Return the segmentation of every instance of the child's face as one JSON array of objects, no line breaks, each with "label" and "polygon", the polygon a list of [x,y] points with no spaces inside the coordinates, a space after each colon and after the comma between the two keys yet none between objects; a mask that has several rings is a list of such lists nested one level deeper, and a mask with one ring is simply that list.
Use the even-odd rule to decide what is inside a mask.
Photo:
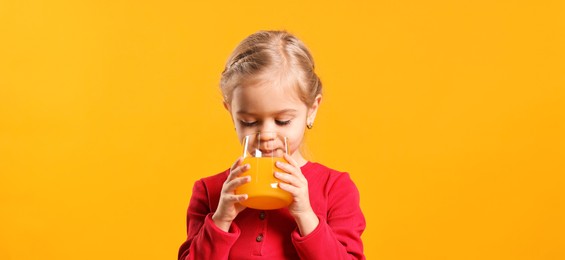
[{"label": "child's face", "polygon": [[307,122],[312,122],[316,113],[318,101],[311,108],[299,99],[296,88],[284,86],[273,86],[267,83],[263,82],[254,85],[246,86],[240,86],[235,88],[232,96],[231,105],[226,104],[226,107],[230,113],[234,122],[237,134],[240,141],[246,135],[253,134],[259,132],[277,132],[288,138],[289,144],[289,154],[294,155],[298,150],[302,141]]}]

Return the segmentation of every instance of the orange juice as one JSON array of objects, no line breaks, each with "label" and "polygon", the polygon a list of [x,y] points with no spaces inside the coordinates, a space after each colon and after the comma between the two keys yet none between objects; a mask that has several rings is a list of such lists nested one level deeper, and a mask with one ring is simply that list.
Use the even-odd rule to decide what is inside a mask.
[{"label": "orange juice", "polygon": [[240,176],[251,176],[251,182],[242,185],[236,189],[236,194],[248,194],[248,199],[240,203],[251,208],[267,210],[282,208],[287,206],[292,202],[292,198],[291,194],[283,190],[278,187],[279,180],[274,177],[274,172],[276,171],[283,172],[274,165],[278,161],[286,162],[283,158],[272,157],[265,157],[261,158],[257,157],[248,157],[243,160],[244,164],[250,164],[251,168]]}]

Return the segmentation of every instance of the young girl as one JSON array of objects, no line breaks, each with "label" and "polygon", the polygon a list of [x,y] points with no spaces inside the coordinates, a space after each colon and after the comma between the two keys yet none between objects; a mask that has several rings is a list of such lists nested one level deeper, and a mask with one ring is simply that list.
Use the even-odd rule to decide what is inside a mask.
[{"label": "young girl", "polygon": [[305,159],[299,150],[306,128],[312,128],[321,100],[321,83],[314,71],[313,57],[302,42],[292,35],[283,31],[262,31],[245,38],[231,55],[222,74],[221,85],[225,107],[230,114],[240,141],[245,135],[263,132],[278,132],[287,137],[290,145],[289,154],[284,157],[288,163],[276,163],[283,172],[275,172],[275,177],[281,180],[279,187],[292,195],[294,201],[286,208],[275,210],[258,210],[247,208],[239,203],[247,199],[247,194],[235,195],[235,189],[250,181],[250,177],[239,176],[251,168],[240,157],[230,169],[216,175],[199,180],[194,185],[187,216],[187,239],[180,248],[178,259],[365,259],[361,237],[365,227],[365,220],[360,208],[358,190],[347,173],[337,171]]}]

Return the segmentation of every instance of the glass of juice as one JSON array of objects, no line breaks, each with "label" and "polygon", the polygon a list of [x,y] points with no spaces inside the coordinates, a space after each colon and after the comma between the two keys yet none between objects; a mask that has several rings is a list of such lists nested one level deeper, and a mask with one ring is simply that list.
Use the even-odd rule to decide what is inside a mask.
[{"label": "glass of juice", "polygon": [[236,194],[248,194],[248,199],[240,203],[250,208],[265,210],[278,209],[288,206],[292,201],[291,194],[281,189],[278,185],[280,181],[274,177],[274,171],[283,171],[275,166],[276,161],[286,162],[283,158],[283,154],[288,154],[288,143],[287,138],[277,133],[271,132],[263,132],[245,136],[242,141],[243,151],[243,164],[249,164],[251,168],[240,176],[251,176],[251,181],[242,185],[235,190]]}]

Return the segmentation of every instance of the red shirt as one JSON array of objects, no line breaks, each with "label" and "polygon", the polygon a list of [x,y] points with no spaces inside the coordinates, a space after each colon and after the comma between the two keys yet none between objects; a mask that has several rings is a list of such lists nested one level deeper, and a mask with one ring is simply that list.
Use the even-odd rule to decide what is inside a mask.
[{"label": "red shirt", "polygon": [[299,234],[296,223],[286,208],[275,210],[257,210],[248,208],[239,213],[232,223],[229,232],[225,232],[217,227],[211,218],[218,206],[220,193],[223,184],[227,177],[229,170],[216,175],[201,179],[194,184],[192,196],[189,204],[187,216],[187,239],[181,246],[179,250],[179,259],[289,259],[365,259],[361,237],[366,225],[365,220],[359,205],[359,192],[347,173],[335,171],[320,164],[309,162],[300,168],[308,181],[310,201],[312,208],[320,220],[319,224],[313,232],[303,237]]}]

